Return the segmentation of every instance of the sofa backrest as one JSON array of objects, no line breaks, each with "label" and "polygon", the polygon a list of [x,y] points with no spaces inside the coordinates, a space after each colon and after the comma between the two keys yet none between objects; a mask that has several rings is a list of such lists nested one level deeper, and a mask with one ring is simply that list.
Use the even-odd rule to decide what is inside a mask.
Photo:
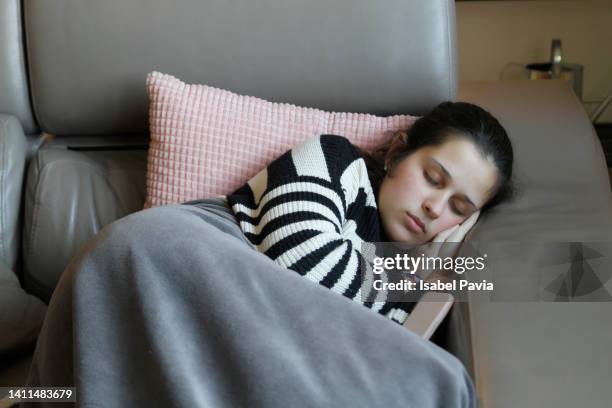
[{"label": "sofa backrest", "polygon": [[257,0],[181,0],[115,0],[93,1],[71,0],[38,1],[24,0],[24,15],[31,94],[36,118],[43,131],[61,135],[147,133],[147,109],[144,82],[146,73],[155,70],[171,74],[191,83],[202,83],[270,100],[329,110],[364,112],[379,114],[403,113],[422,114],[438,103],[456,97],[457,72],[453,0]]}]

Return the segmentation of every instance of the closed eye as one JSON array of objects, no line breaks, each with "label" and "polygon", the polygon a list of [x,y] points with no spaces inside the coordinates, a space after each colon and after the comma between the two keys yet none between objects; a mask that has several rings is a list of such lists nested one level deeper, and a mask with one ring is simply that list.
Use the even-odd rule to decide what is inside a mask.
[{"label": "closed eye", "polygon": [[452,211],[459,216],[461,216],[464,220],[473,214],[474,211],[471,210],[471,203],[467,203],[462,199],[458,197],[454,197],[452,201],[451,208]]},{"label": "closed eye", "polygon": [[427,181],[432,185],[435,186],[439,186],[440,184],[441,183],[435,180],[426,172],[424,172],[424,176]]},{"label": "closed eye", "polygon": [[452,204],[451,206],[451,210],[457,215],[462,217],[466,215],[458,209],[456,205]]}]

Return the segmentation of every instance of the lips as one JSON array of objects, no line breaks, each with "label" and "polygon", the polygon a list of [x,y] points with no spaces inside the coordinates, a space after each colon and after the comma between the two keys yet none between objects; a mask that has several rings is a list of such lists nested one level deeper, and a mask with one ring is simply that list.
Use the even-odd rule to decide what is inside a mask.
[{"label": "lips", "polygon": [[416,233],[424,233],[425,229],[424,225],[421,220],[417,217],[407,212],[406,213],[406,219],[405,223],[407,228]]}]

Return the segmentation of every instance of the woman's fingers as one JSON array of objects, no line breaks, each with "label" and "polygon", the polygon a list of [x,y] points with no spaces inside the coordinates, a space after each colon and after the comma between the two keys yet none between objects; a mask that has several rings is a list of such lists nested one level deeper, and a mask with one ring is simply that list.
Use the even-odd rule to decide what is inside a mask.
[{"label": "woman's fingers", "polygon": [[443,231],[442,231],[435,236],[432,242],[436,243],[439,242],[445,242],[450,235],[459,228],[459,225],[454,226]]},{"label": "woman's fingers", "polygon": [[448,238],[447,242],[461,242],[464,238],[467,233],[476,223],[479,217],[480,211],[476,211],[461,224],[458,227]]},{"label": "woman's fingers", "polygon": [[456,256],[459,248],[466,235],[469,231],[477,222],[479,215],[479,211],[473,214],[462,223],[452,228],[447,230],[449,233],[445,234],[444,241],[440,241],[433,245],[438,247],[437,252],[437,257],[452,257]]}]

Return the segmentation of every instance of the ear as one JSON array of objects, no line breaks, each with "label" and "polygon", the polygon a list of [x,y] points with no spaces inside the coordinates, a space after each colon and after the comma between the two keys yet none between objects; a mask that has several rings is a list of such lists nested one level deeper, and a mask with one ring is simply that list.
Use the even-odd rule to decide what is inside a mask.
[{"label": "ear", "polygon": [[403,131],[396,131],[391,138],[389,146],[385,159],[385,165],[390,169],[392,164],[390,158],[396,156],[399,151],[403,150],[408,141],[408,136],[407,132]]},{"label": "ear", "polygon": [[408,138],[408,134],[407,132],[402,130],[403,131],[398,131],[393,134],[391,141],[391,147],[396,146],[400,147],[399,146],[407,144]]}]

